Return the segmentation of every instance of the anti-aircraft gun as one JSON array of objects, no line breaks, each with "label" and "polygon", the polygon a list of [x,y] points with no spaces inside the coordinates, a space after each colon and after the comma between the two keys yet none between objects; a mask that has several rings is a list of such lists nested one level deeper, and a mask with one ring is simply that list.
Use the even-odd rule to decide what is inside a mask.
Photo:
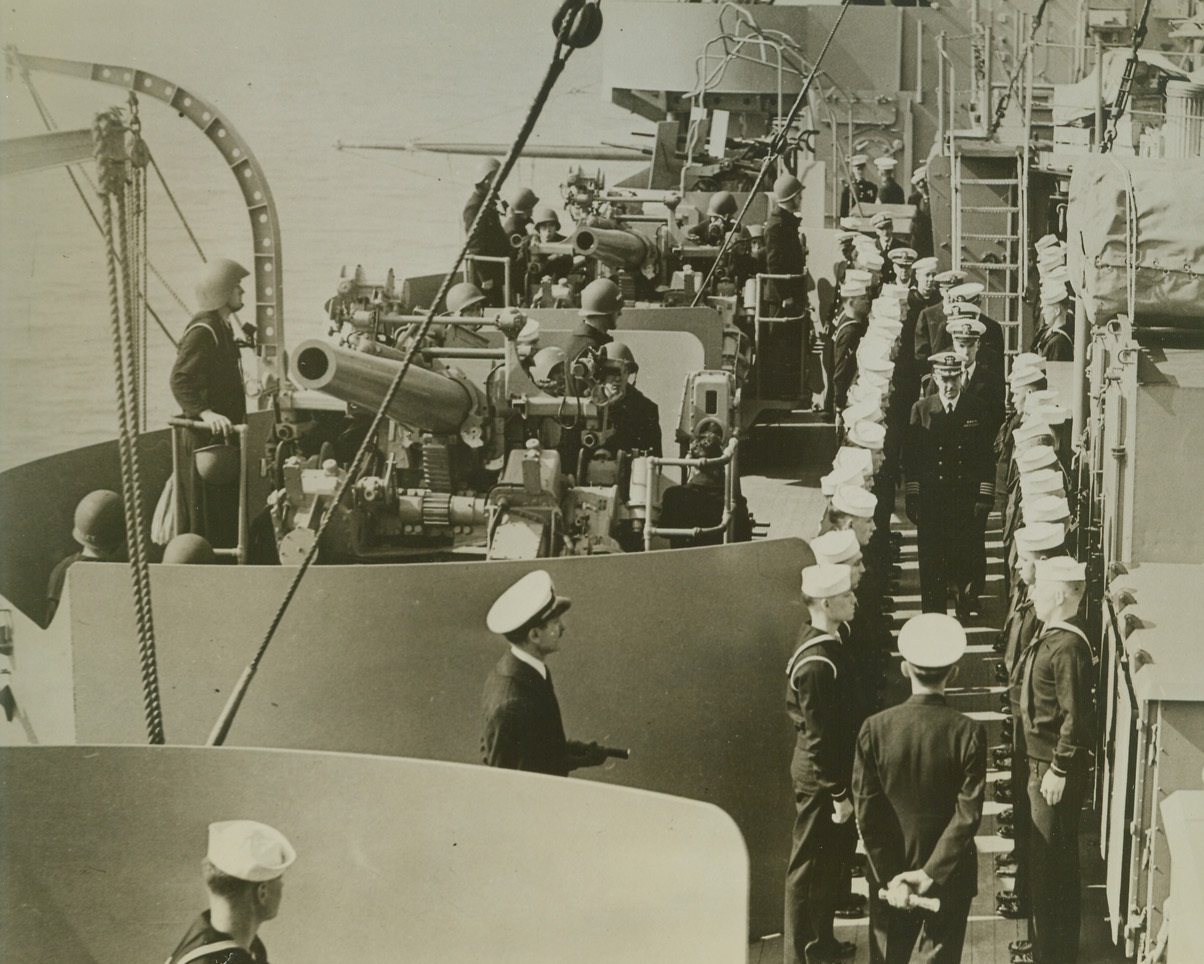
[{"label": "anti-aircraft gun", "polygon": [[[493,322],[505,341],[499,349],[452,349],[421,346],[387,412],[388,424],[373,444],[371,458],[346,488],[340,505],[330,502],[350,469],[327,444],[318,455],[288,457],[281,466],[281,484],[270,501],[282,562],[296,562],[309,550],[324,514],[334,513],[319,548],[326,562],[373,562],[452,558],[531,558],[618,552],[639,546],[650,506],[654,513],[665,482],[640,453],[613,450],[615,428],[610,414],[615,401],[603,388],[611,364],[603,355],[586,355],[574,366],[572,381],[580,395],[563,397],[547,393],[534,382],[520,358],[519,336],[528,321],[521,312],[509,308]],[[349,419],[364,422],[383,400],[400,367],[396,348],[362,351],[312,339],[297,346],[292,358],[292,380],[303,392],[318,390],[347,404]],[[455,364],[457,358],[485,359],[496,365],[483,380],[474,380]],[[727,372],[708,372],[708,376],[731,380]],[[734,384],[725,394],[734,407]],[[734,427],[734,410],[724,420]]]}]

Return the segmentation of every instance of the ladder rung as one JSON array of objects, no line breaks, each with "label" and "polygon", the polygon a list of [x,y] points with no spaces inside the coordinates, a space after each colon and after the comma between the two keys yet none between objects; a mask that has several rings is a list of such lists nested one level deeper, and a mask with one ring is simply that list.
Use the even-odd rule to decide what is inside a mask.
[{"label": "ladder rung", "polygon": [[960,210],[964,213],[1019,213],[1019,207],[1009,206],[963,206]]},{"label": "ladder rung", "polygon": [[960,184],[999,186],[1015,186],[1019,183],[1017,179],[961,179]]},{"label": "ladder rung", "polygon": [[963,262],[961,267],[988,270],[1014,270],[1019,268],[1019,265],[1010,263],[978,262]]},{"label": "ladder rung", "polygon": [[993,234],[984,234],[964,233],[960,236],[964,239],[985,240],[993,240],[1001,242],[1016,241],[1020,240],[1019,235]]}]

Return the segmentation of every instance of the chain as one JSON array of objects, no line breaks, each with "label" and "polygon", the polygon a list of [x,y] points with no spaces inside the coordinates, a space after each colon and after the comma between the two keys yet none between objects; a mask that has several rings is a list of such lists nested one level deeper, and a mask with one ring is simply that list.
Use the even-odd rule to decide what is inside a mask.
[{"label": "chain", "polygon": [[[1139,53],[1146,39],[1148,19],[1153,0],[1146,0],[1137,25],[1134,30],[1131,54],[1126,63],[1120,86],[1115,99],[1109,110],[1108,124],[1101,141],[1100,153],[1107,153],[1111,151],[1117,135],[1119,122],[1127,107],[1132,80],[1139,58]],[[1102,58],[1100,63],[1095,69],[1103,71]]]},{"label": "chain", "polygon": [[1042,0],[1035,15],[1028,40],[1015,64],[1006,89],[996,107],[995,113],[988,130],[988,136],[994,135],[998,130],[1006,113],[1011,98],[1029,57],[1031,50],[1034,45],[1037,32],[1041,25],[1048,0]]}]

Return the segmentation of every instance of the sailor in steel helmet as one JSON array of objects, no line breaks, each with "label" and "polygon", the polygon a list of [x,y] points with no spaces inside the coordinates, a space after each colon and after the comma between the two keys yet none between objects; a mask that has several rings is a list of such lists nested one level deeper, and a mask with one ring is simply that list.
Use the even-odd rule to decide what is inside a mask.
[{"label": "sailor in steel helmet", "polygon": [[209,895],[209,908],[198,917],[168,960],[166,964],[264,964],[268,959],[266,949],[258,934],[261,924],[278,916],[283,891],[283,874],[296,860],[296,851],[286,837],[273,827],[251,820],[229,820],[210,824],[207,854],[202,864],[203,876]]}]

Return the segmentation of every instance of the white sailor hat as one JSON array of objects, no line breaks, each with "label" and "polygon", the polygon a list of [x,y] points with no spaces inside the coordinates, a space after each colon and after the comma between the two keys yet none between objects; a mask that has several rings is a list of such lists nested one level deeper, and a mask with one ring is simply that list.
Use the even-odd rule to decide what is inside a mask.
[{"label": "white sailor hat", "polygon": [[893,220],[890,214],[885,211],[879,211],[871,216],[871,223],[875,228],[893,224]]},{"label": "white sailor hat", "polygon": [[1035,574],[1038,582],[1052,581],[1057,582],[1084,582],[1086,578],[1086,566],[1069,556],[1062,556],[1043,560],[1038,560],[1035,565]]},{"label": "white sailor hat", "polygon": [[1015,460],[1019,470],[1023,475],[1034,470],[1051,466],[1057,464],[1057,458],[1053,448],[1045,445],[1037,445],[1015,453]]},{"label": "white sailor hat", "polygon": [[836,239],[839,244],[843,244],[853,241],[861,236],[857,231],[849,230],[843,230],[837,233]]},{"label": "white sailor hat", "polygon": [[1069,294],[1064,281],[1058,281],[1053,284],[1043,284],[1041,288],[1040,299],[1041,306],[1046,306],[1058,304],[1069,299]]},{"label": "white sailor hat", "polygon": [[985,288],[982,284],[975,282],[967,282],[954,286],[949,292],[949,296],[952,301],[966,301],[978,298],[984,293]]},{"label": "white sailor hat", "polygon": [[839,448],[833,461],[833,467],[851,467],[859,471],[863,477],[873,474],[873,463],[871,453],[864,448],[851,444],[844,444]]},{"label": "white sailor hat", "polygon": [[937,352],[929,357],[931,368],[934,373],[950,374],[961,373],[964,368],[964,360],[962,356],[953,351]]},{"label": "white sailor hat", "polygon": [[938,259],[932,256],[928,257],[920,258],[913,263],[913,270],[918,273],[922,271],[928,272],[936,270],[939,265]]},{"label": "white sailor hat", "polygon": [[895,158],[887,156],[879,156],[874,159],[873,164],[880,170],[894,170],[897,166],[898,162]]},{"label": "white sailor hat", "polygon": [[861,420],[852,424],[847,434],[847,441],[860,448],[872,451],[881,451],[884,445],[885,427],[881,424],[868,420]]},{"label": "white sailor hat", "polygon": [[894,370],[894,362],[888,358],[876,353],[871,346],[864,346],[866,350],[859,348],[856,358],[859,372],[870,374],[878,374],[884,377],[891,375]]},{"label": "white sailor hat", "polygon": [[1070,519],[1071,514],[1067,498],[1063,496],[1044,494],[1040,494],[1022,503],[1024,518],[1026,522],[1060,522]]},{"label": "white sailor hat", "polygon": [[811,540],[810,546],[815,557],[817,565],[835,565],[846,564],[863,553],[856,535],[851,529],[833,529]]},{"label": "white sailor hat", "polygon": [[890,385],[882,382],[871,384],[860,378],[850,388],[848,394],[849,403],[862,404],[870,404],[881,407],[885,389]]},{"label": "white sailor hat", "polygon": [[897,298],[881,296],[873,300],[871,307],[872,317],[890,320],[899,320],[903,314]]},{"label": "white sailor hat", "polygon": [[868,333],[887,340],[892,345],[898,344],[903,327],[903,321],[871,316]]},{"label": "white sailor hat", "polygon": [[1042,551],[1047,551],[1061,547],[1065,543],[1066,529],[1063,524],[1056,522],[1039,522],[1026,519],[1026,524],[1014,531],[1014,542],[1017,549],[1030,555]]},{"label": "white sailor hat", "polygon": [[889,282],[882,285],[881,290],[882,297],[898,300],[901,304],[906,303],[910,292],[910,286],[893,282]]},{"label": "white sailor hat", "polygon": [[868,163],[869,159],[867,155],[863,154],[855,154],[850,157],[849,162],[852,167],[863,166]]},{"label": "white sailor hat", "polygon": [[1026,385],[1034,384],[1045,379],[1045,372],[1035,367],[1024,365],[1014,365],[1009,377],[1009,382],[1013,389]]},{"label": "white sailor hat", "polygon": [[250,820],[231,820],[211,823],[208,829],[208,841],[207,858],[211,864],[224,874],[238,879],[256,883],[272,880],[282,875],[295,860],[297,855],[292,845],[279,831],[265,824]]},{"label": "white sailor hat", "polygon": [[911,183],[914,185],[927,178],[928,170],[926,165],[922,165],[913,172],[911,179]]},{"label": "white sailor hat", "polygon": [[865,296],[869,293],[865,284],[857,281],[852,281],[845,279],[840,288],[840,298],[848,298]]},{"label": "white sailor hat", "polygon": [[535,570],[526,574],[502,593],[492,605],[486,619],[487,629],[496,634],[505,635],[536,623],[546,621],[566,611],[571,605],[571,599],[557,595],[550,575],[545,570]]},{"label": "white sailor hat", "polygon": [[846,485],[863,486],[865,482],[865,474],[855,464],[836,464],[830,473],[820,478],[821,495],[831,498],[839,487]]},{"label": "white sailor hat", "polygon": [[868,269],[876,272],[880,272],[884,266],[885,262],[881,254],[876,250],[871,250],[867,248],[858,252],[857,256],[859,261]]},{"label": "white sailor hat", "polygon": [[908,247],[898,247],[888,251],[887,255],[891,260],[897,264],[904,264],[913,265],[919,256],[915,249]]},{"label": "white sailor hat", "polygon": [[868,219],[853,215],[840,218],[840,227],[846,230],[858,233],[865,230],[870,230]]},{"label": "white sailor hat", "polygon": [[1061,243],[1059,239],[1056,235],[1051,233],[1044,236],[1037,240],[1034,245],[1037,251],[1044,251]]},{"label": "white sailor hat", "polygon": [[1063,492],[1063,479],[1061,474],[1056,468],[1040,468],[1020,476],[1021,494],[1026,497],[1032,495]]},{"label": "white sailor hat", "polygon": [[950,269],[937,274],[934,279],[939,286],[944,287],[960,285],[964,282],[965,276],[963,272],[954,269]]},{"label": "white sailor hat", "polygon": [[877,505],[877,500],[875,496],[863,488],[846,485],[837,488],[833,496],[832,503],[833,508],[846,514],[864,518],[873,518]]},{"label": "white sailor hat", "polygon": [[864,349],[868,355],[874,355],[884,358],[889,358],[896,347],[897,343],[896,337],[882,326],[888,326],[898,322],[889,318],[875,318],[871,317],[871,322],[859,345],[859,350]]},{"label": "white sailor hat", "polygon": [[852,425],[860,421],[868,421],[878,423],[882,422],[884,415],[880,404],[870,401],[857,401],[847,406],[842,414],[843,421],[847,425]]},{"label": "white sailor hat", "polygon": [[871,283],[873,276],[871,272],[860,268],[850,268],[846,271],[844,281],[847,282],[853,282],[862,284],[867,286]]},{"label": "white sailor hat", "polygon": [[1046,359],[1042,355],[1032,352],[1020,352],[1013,359],[1013,366],[1024,366],[1037,368],[1044,373],[1046,369]]},{"label": "white sailor hat", "polygon": [[1049,425],[1038,419],[1023,421],[1012,433],[1013,438],[1017,443],[1026,442],[1042,436],[1048,436],[1052,437],[1053,433]]},{"label": "white sailor hat", "polygon": [[943,613],[928,612],[911,617],[900,630],[897,640],[900,654],[910,664],[922,669],[941,669],[952,665],[960,659],[966,650],[966,632],[956,619]]},{"label": "white sailor hat", "polygon": [[850,591],[852,587],[852,570],[848,565],[837,564],[835,565],[817,565],[804,568],[801,575],[802,591],[804,595],[815,599],[828,598],[841,595]]},{"label": "white sailor hat", "polygon": [[1045,263],[1039,264],[1039,273],[1043,283],[1047,283],[1058,281],[1069,282],[1070,278],[1069,274],[1069,270],[1064,260],[1060,260],[1055,264]]},{"label": "white sailor hat", "polygon": [[884,395],[891,389],[890,374],[866,368],[859,371],[857,377],[857,384],[865,385],[870,389]]},{"label": "white sailor hat", "polygon": [[1071,416],[1070,409],[1058,403],[1041,401],[1034,409],[1030,409],[1031,414],[1051,425],[1059,425],[1065,423]]},{"label": "white sailor hat", "polygon": [[986,326],[975,318],[965,317],[957,314],[947,322],[947,330],[952,338],[970,338],[979,339],[986,332]]}]

